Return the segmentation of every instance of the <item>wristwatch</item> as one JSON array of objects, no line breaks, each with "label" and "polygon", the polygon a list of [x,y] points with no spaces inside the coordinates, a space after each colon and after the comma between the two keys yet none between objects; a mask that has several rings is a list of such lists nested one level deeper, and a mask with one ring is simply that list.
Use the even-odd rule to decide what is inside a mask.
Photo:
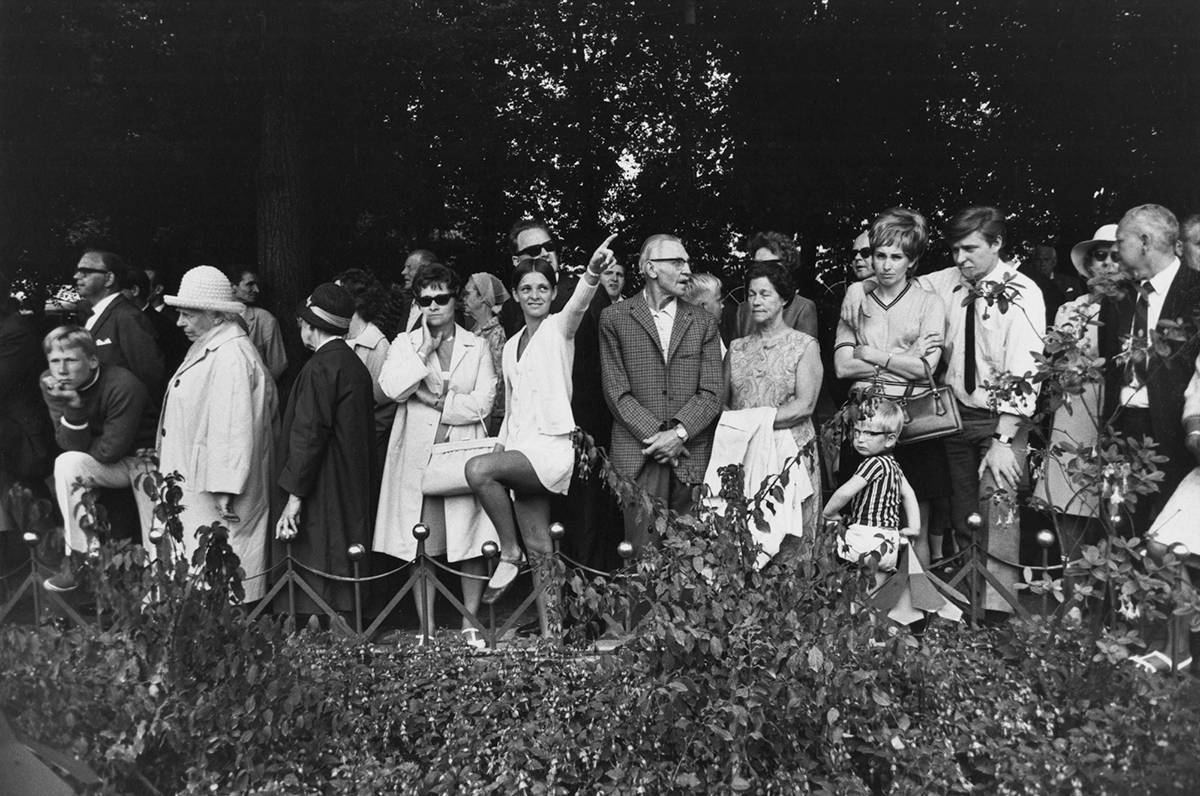
[{"label": "wristwatch", "polygon": [[676,434],[680,440],[686,442],[688,439],[688,433],[682,424],[676,424],[674,429]]},{"label": "wristwatch", "polygon": [[996,432],[991,435],[993,440],[1003,445],[1012,445],[1014,438],[1012,435],[1006,435]]}]

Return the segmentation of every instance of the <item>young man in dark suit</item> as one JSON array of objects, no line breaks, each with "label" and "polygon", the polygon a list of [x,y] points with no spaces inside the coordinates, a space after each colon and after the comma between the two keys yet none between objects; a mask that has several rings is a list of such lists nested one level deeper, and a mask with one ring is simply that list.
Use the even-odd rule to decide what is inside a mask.
[{"label": "young man in dark suit", "polygon": [[[614,416],[610,460],[615,467],[652,496],[664,500],[670,508],[685,515],[692,510],[695,485],[702,482],[711,452],[713,425],[721,409],[722,373],[717,318],[680,299],[690,279],[690,261],[681,240],[673,235],[652,235],[642,246],[639,262],[647,286],[640,294],[604,309],[600,321],[601,359],[605,398]],[[650,540],[649,521],[634,503],[624,506],[626,540],[638,547]]]},{"label": "young man in dark suit", "polygon": [[[1128,211],[1117,226],[1116,243],[1121,266],[1131,277],[1131,290],[1122,296],[1105,302],[1100,313],[1099,352],[1106,360],[1103,419],[1110,421],[1117,430],[1133,438],[1152,437],[1167,460],[1159,465],[1165,475],[1156,494],[1141,498],[1128,530],[1132,534],[1144,534],[1167,499],[1193,466],[1182,426],[1185,390],[1192,376],[1200,342],[1197,326],[1197,312],[1200,307],[1200,273],[1182,266],[1175,250],[1180,228],[1174,214],[1160,205],[1144,204]],[[1147,338],[1170,348],[1165,356],[1146,345]],[[1170,323],[1179,323],[1179,335],[1167,332]]]}]

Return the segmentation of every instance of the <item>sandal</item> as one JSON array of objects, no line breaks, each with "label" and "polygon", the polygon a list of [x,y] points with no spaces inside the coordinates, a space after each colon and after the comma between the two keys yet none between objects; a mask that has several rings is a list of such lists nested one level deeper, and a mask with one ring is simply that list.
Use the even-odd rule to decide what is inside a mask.
[{"label": "sandal", "polygon": [[489,605],[495,603],[513,583],[519,573],[520,558],[508,559],[502,557],[490,579],[482,596],[482,603]]},{"label": "sandal", "polygon": [[480,649],[486,646],[486,642],[480,637],[478,629],[473,627],[469,627],[461,630],[461,635],[464,642],[468,646],[476,649]]}]

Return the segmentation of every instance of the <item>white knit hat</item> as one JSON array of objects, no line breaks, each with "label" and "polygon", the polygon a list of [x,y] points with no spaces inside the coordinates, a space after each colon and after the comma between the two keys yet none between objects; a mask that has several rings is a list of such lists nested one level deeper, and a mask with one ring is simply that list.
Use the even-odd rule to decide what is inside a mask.
[{"label": "white knit hat", "polygon": [[170,306],[188,309],[238,313],[244,312],[246,306],[235,299],[232,285],[223,273],[217,268],[206,265],[201,265],[188,270],[182,278],[178,294],[164,296],[165,303]]}]

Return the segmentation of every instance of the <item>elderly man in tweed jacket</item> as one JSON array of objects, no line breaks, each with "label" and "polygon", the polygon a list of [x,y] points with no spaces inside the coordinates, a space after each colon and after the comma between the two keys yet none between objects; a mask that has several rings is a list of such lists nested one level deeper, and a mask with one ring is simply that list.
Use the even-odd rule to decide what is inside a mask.
[{"label": "elderly man in tweed jacket", "polygon": [[[646,284],[642,294],[604,309],[600,319],[601,362],[605,396],[614,416],[610,458],[613,465],[653,497],[664,500],[671,509],[686,514],[692,510],[694,486],[702,482],[711,450],[714,422],[721,410],[722,372],[717,321],[710,314],[680,299],[690,277],[690,264],[683,244],[675,235],[652,235],[642,246],[639,262]],[[626,539],[638,548],[649,539],[649,519],[639,509],[640,501],[632,500],[624,506]]]}]

